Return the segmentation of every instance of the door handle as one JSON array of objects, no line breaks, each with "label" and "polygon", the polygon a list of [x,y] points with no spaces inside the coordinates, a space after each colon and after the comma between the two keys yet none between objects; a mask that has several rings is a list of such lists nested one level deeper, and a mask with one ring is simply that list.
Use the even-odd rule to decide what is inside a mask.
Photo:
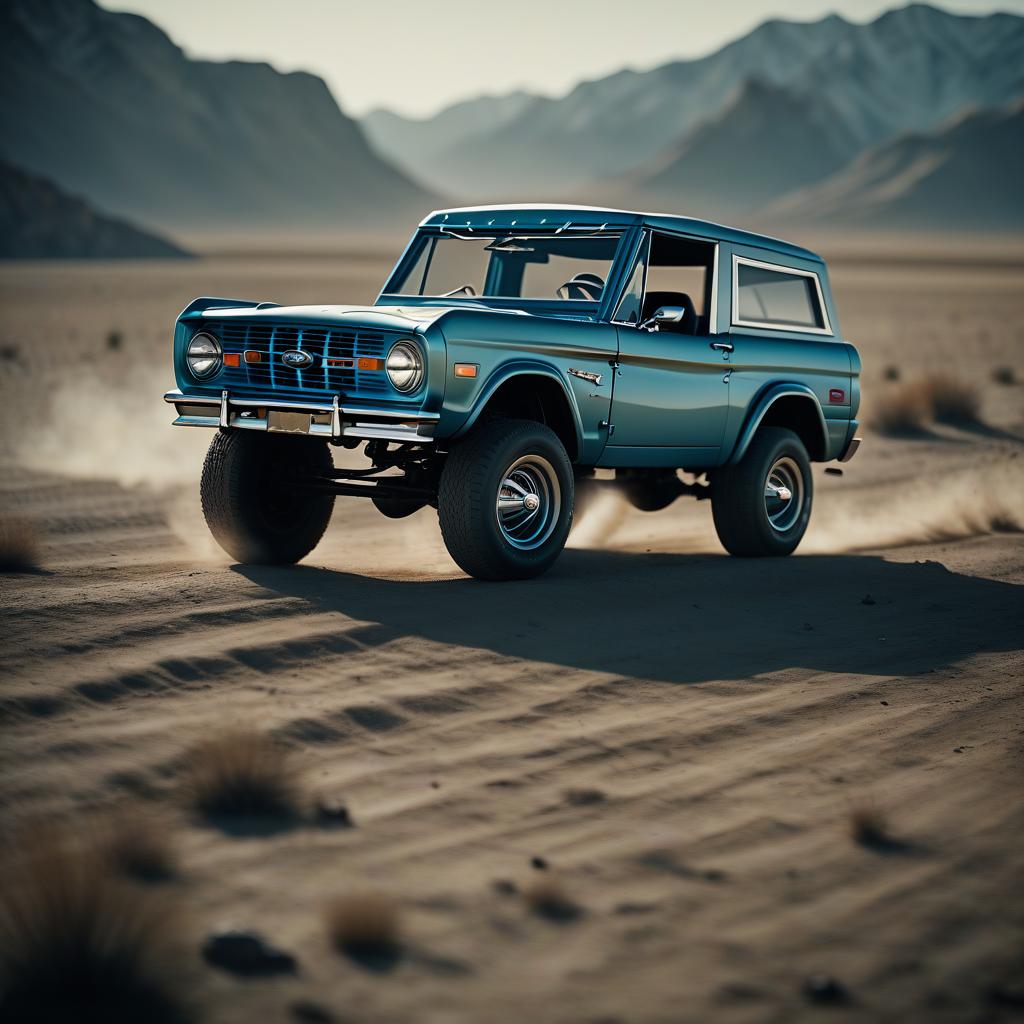
[{"label": "door handle", "polygon": [[732,343],[715,341],[710,343],[710,347],[715,350],[718,350],[724,352],[734,352],[734,346]]}]

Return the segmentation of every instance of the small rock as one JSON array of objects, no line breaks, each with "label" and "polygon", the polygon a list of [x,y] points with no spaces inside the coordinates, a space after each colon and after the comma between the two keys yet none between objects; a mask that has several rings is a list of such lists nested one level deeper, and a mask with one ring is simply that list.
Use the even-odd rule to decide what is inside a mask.
[{"label": "small rock", "polygon": [[507,879],[498,879],[492,882],[492,888],[497,894],[508,896],[515,895],[518,891],[518,887],[514,881]]},{"label": "small rock", "polygon": [[441,784],[437,781],[435,780],[430,783],[431,788],[435,789],[439,789]]},{"label": "small rock", "polygon": [[845,987],[836,979],[826,974],[816,974],[808,977],[805,981],[803,987],[803,994],[811,1002],[822,1005],[842,1005],[850,1002],[850,997]]},{"label": "small rock", "polygon": [[880,704],[884,706],[889,706],[889,702],[881,699]]},{"label": "small rock", "polygon": [[202,956],[210,964],[236,974],[248,976],[288,973],[296,972],[296,960],[292,955],[268,944],[258,933],[233,929],[225,929],[213,933],[207,937],[202,949]]},{"label": "small rock", "polygon": [[861,599],[861,604],[869,606],[874,605],[877,603],[871,594],[867,594]]},{"label": "small rock", "polygon": [[1012,982],[996,982],[989,988],[988,997],[990,1004],[1002,1007],[1018,1009],[1024,1008],[1024,984]]},{"label": "small rock", "polygon": [[300,1000],[293,1003],[290,1008],[291,1015],[295,1020],[300,1021],[304,1024],[331,1024],[336,1019],[328,1010],[316,1003],[306,1000]]},{"label": "small rock", "polygon": [[342,801],[330,798],[319,800],[316,806],[316,815],[317,821],[321,826],[340,827],[347,828],[354,827],[354,823],[346,805]]},{"label": "small rock", "polygon": [[715,868],[711,868],[703,871],[703,877],[708,881],[715,882],[719,882],[727,880],[728,876],[724,870]]},{"label": "small rock", "polygon": [[577,806],[585,806],[603,802],[605,799],[605,795],[601,790],[594,788],[575,788],[567,790],[565,796],[566,800],[570,805]]},{"label": "small rock", "polygon": [[531,863],[532,867],[538,870],[547,870],[549,865],[546,859],[540,856],[533,856],[531,859]]},{"label": "small rock", "polygon": [[961,746],[960,747],[954,748],[953,747],[953,752],[960,753],[964,752],[965,747]]}]

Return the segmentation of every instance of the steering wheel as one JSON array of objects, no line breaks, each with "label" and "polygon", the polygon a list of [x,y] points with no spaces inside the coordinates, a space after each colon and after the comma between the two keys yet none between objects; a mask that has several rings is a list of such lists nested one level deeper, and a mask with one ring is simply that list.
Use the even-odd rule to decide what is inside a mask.
[{"label": "steering wheel", "polygon": [[[587,272],[582,272],[577,274],[570,280],[557,289],[557,297],[564,299],[583,299],[593,301],[599,301],[606,282],[598,275]],[[580,294],[571,294],[576,291]]]}]

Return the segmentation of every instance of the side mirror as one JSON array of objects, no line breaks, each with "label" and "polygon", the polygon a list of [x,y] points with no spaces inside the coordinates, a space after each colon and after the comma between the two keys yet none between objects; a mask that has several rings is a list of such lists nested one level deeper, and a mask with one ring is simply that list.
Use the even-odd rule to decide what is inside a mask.
[{"label": "side mirror", "polygon": [[652,317],[638,325],[639,329],[645,329],[649,331],[657,331],[660,325],[679,323],[684,319],[687,309],[683,306],[665,306],[657,309]]}]

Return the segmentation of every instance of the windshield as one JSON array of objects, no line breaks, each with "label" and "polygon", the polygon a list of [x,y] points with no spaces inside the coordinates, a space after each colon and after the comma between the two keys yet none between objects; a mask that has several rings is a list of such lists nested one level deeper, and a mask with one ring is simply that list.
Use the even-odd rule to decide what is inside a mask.
[{"label": "windshield", "polygon": [[389,289],[392,294],[438,297],[501,297],[594,302],[600,301],[620,240],[618,232],[581,235],[498,234],[486,235],[424,234],[416,242],[405,272],[396,277]]}]

